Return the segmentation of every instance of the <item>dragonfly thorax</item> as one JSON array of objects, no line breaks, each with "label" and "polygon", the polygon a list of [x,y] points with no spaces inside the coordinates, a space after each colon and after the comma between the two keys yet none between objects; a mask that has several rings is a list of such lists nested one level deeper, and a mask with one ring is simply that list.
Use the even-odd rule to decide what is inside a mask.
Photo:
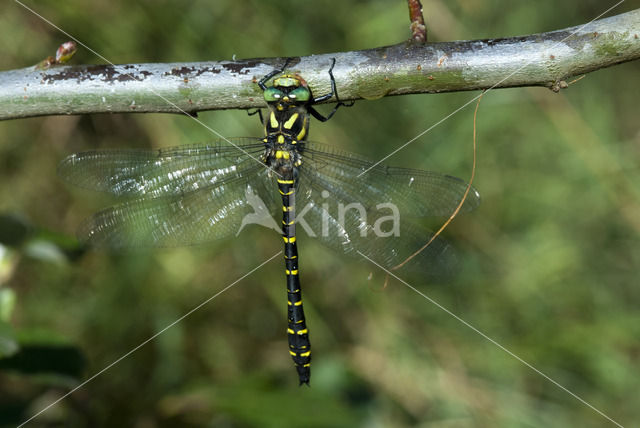
[{"label": "dragonfly thorax", "polygon": [[280,110],[269,104],[269,109],[268,116],[264,122],[266,137],[282,135],[286,139],[297,141],[305,140],[308,134],[309,124],[309,114],[305,106],[292,106],[284,110]]},{"label": "dragonfly thorax", "polygon": [[297,177],[297,169],[302,163],[300,151],[304,142],[299,142],[286,135],[280,134],[272,134],[263,139],[265,146],[265,151],[262,158],[266,165],[277,174],[285,178],[292,178]]},{"label": "dragonfly thorax", "polygon": [[[302,163],[300,152],[308,134],[309,122],[309,114],[305,106],[298,103],[285,102],[278,104],[269,103],[269,110],[268,117],[264,120],[265,130],[265,152],[262,159],[268,167],[283,177],[292,178],[297,176],[297,169]],[[286,108],[278,108],[283,104]]]}]

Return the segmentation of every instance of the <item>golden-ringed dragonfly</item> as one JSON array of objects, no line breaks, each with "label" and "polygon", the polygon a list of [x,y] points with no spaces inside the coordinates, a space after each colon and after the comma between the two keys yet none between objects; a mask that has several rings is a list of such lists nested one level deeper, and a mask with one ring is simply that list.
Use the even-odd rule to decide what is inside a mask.
[{"label": "golden-ringed dragonfly", "polygon": [[[128,200],[96,213],[83,223],[78,232],[79,239],[91,246],[116,248],[177,246],[197,244],[233,237],[248,223],[268,224],[268,219],[282,218],[281,227],[276,228],[283,237],[288,306],[288,332],[289,350],[298,373],[300,384],[308,384],[310,377],[311,349],[302,302],[296,226],[338,253],[361,259],[360,252],[387,269],[396,266],[424,245],[433,235],[418,223],[423,217],[450,216],[461,201],[467,186],[463,180],[440,173],[378,165],[363,157],[323,144],[307,141],[310,116],[322,121],[328,120],[343,103],[339,101],[332,71],[335,59],[329,70],[331,93],[315,98],[305,80],[297,74],[284,73],[285,66],[266,75],[258,82],[267,105],[266,116],[259,114],[265,130],[263,138],[235,138],[225,141],[152,150],[100,150],[73,154],[62,161],[58,168],[59,175],[67,181],[88,189],[109,193]],[[455,267],[455,254],[444,240],[436,239],[401,269],[419,272],[424,277],[447,277]],[[337,102],[335,107],[325,118],[313,108],[314,104],[331,99],[335,95]],[[479,205],[479,193],[472,188],[461,210],[468,211]]]}]

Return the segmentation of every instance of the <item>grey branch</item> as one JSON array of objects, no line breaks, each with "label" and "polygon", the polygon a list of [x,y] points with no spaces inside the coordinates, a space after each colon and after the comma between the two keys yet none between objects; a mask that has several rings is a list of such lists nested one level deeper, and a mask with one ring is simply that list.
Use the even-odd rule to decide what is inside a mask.
[{"label": "grey branch", "polygon": [[[410,42],[368,50],[301,57],[291,61],[288,69],[303,75],[316,95],[330,92],[330,83],[327,72],[333,57],[336,61],[334,72],[341,100],[374,99],[392,95],[432,93],[526,86],[545,86],[555,90],[564,87],[566,79],[606,67],[640,58],[640,9],[592,22],[586,25],[546,33],[499,39],[418,44]],[[284,64],[283,58],[261,58],[248,60],[188,63],[72,66],[61,66],[46,70],[25,69],[0,72],[0,120],[43,115],[113,112],[193,112],[220,109],[245,109],[265,106],[256,80]]]}]

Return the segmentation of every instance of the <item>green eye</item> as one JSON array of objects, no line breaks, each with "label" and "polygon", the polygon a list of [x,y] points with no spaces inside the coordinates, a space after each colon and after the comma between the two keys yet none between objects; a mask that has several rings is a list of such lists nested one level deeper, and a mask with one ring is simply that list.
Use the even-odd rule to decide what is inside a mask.
[{"label": "green eye", "polygon": [[303,87],[300,87],[293,90],[289,93],[289,97],[296,100],[297,101],[308,101],[310,98],[310,92],[307,88]]},{"label": "green eye", "polygon": [[267,88],[264,92],[264,98],[266,102],[274,102],[279,100],[283,98],[284,95],[283,92],[273,87],[269,88]]}]

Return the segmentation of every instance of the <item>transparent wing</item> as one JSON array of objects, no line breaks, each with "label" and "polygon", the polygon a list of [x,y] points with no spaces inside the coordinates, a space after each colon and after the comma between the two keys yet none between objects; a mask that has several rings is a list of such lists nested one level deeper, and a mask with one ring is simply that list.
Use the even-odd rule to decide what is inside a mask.
[{"label": "transparent wing", "polygon": [[[358,204],[359,200],[369,201],[371,195],[364,193],[355,185],[345,183],[341,189],[334,189],[333,183],[325,181],[323,176],[315,171],[304,173],[305,179],[301,181],[296,202],[298,231],[302,229],[309,235],[316,238],[324,245],[337,251],[364,261],[362,254],[387,269],[391,269],[404,261],[432,238],[433,233],[414,222],[400,212],[395,213],[390,209],[368,209],[362,204]],[[446,278],[451,276],[457,263],[455,251],[444,239],[436,238],[431,244],[402,269],[418,273],[431,278]],[[340,203],[329,199],[338,194],[343,202],[357,203],[350,208],[341,210]],[[325,198],[327,188],[333,194]]]},{"label": "transparent wing", "polygon": [[[323,185],[332,197],[346,203],[359,203],[369,209],[381,204],[394,204],[404,215],[416,217],[447,216],[452,214],[462,199],[468,184],[459,178],[435,172],[378,165],[360,156],[318,143],[309,142],[304,145],[302,169],[312,181],[316,180],[313,175],[321,176]],[[480,195],[472,186],[462,207],[461,212],[471,211],[480,204]]]},{"label": "transparent wing", "polygon": [[[359,252],[387,269],[397,266],[422,247],[433,237],[433,233],[415,222],[416,217],[450,216],[460,203],[467,188],[467,183],[456,177],[434,172],[377,165],[363,157],[322,144],[307,142],[304,147],[302,166],[300,170],[300,184],[296,201],[298,217],[302,217],[311,233],[325,245],[346,254],[362,258]],[[436,238],[430,245],[404,266],[402,270],[418,272],[429,277],[441,278],[450,276],[455,269],[457,258],[454,250],[444,239]],[[461,211],[470,211],[479,205],[480,195],[475,189],[471,187]],[[306,229],[300,220],[297,226]]]},{"label": "transparent wing", "polygon": [[243,175],[247,171],[254,171],[254,167],[261,164],[259,157],[264,150],[264,144],[259,139],[240,138],[231,140],[232,145],[224,141],[207,144],[191,145],[155,150],[101,150],[78,153],[67,157],[58,165],[58,173],[61,178],[80,187],[114,194],[119,196],[158,197],[168,195],[178,195],[221,183],[228,179]]},{"label": "transparent wing", "polygon": [[[264,149],[262,141],[257,139],[233,139],[235,146],[219,143],[184,146],[154,151],[128,150],[96,151],[71,155],[60,164],[59,173],[66,180],[86,188],[137,198],[99,212],[86,221],[79,232],[80,238],[92,245],[113,247],[186,245],[200,243],[234,235],[242,228],[246,215],[254,223],[262,223],[259,217],[279,212],[280,200],[274,193],[275,183],[258,159]],[[319,231],[317,236],[326,245],[354,255],[359,251],[388,267],[398,264],[430,238],[431,234],[408,220],[406,216],[425,216],[448,215],[455,209],[466,189],[466,183],[454,177],[425,171],[377,166],[361,177],[357,175],[373,166],[371,162],[359,156],[317,143],[305,143],[304,160],[300,173],[297,207],[308,204],[307,224]],[[391,237],[381,236],[378,229],[380,217],[379,204],[394,205],[404,217]],[[441,240],[437,240],[417,258],[423,263],[441,267],[448,265],[442,258],[449,246]],[[366,218],[357,209],[342,213],[325,213],[324,204],[329,201],[341,205],[355,204],[361,206]],[[479,194],[472,189],[462,210],[470,210],[479,204]],[[249,194],[257,195],[264,206],[261,213],[251,201]]]},{"label": "transparent wing", "polygon": [[[160,247],[199,244],[214,240],[235,236],[247,223],[262,223],[272,217],[280,207],[265,168],[257,164],[250,170],[245,175],[217,184],[186,193],[150,198],[137,198],[100,211],[89,218],[83,223],[78,232],[79,239],[94,247],[124,248],[129,247]],[[265,204],[262,210],[254,203],[255,195]]]},{"label": "transparent wing", "polygon": [[281,210],[272,181],[264,165],[259,159],[264,150],[264,143],[259,139],[241,138],[232,140],[233,145],[223,142],[183,146],[156,150],[102,150],[72,154],[59,164],[58,173],[65,180],[82,187],[113,194],[120,197],[129,197],[128,201],[98,212],[84,222],[78,232],[79,239],[92,246],[109,247],[175,246],[197,244],[236,235],[247,221],[254,223],[265,223],[265,217]]}]

